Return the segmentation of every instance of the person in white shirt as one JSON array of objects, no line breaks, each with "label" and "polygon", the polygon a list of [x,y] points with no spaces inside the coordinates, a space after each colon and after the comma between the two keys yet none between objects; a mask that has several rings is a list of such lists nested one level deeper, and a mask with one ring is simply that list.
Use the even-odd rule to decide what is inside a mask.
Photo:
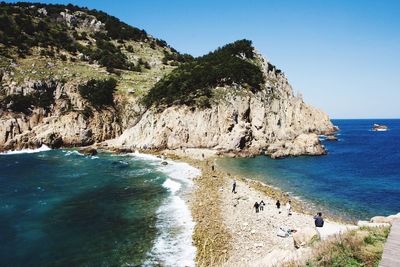
[{"label": "person in white shirt", "polygon": [[290,200],[286,203],[286,207],[288,216],[292,215],[291,214],[291,201]]}]

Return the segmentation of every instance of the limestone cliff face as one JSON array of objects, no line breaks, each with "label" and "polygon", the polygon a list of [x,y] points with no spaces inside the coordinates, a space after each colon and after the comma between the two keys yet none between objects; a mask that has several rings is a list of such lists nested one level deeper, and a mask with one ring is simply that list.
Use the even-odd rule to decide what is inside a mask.
[{"label": "limestone cliff face", "polygon": [[36,108],[28,114],[8,112],[0,110],[0,150],[10,150],[28,148],[35,148],[39,147],[43,144],[53,147],[70,146],[83,146],[113,138],[119,135],[121,131],[116,113],[113,108],[109,108],[87,114],[84,112],[86,105],[85,100],[81,98],[78,92],[76,83],[68,83],[64,84],[54,80],[40,81],[33,81],[29,80],[18,86],[14,85],[16,84],[3,82],[5,94],[10,95],[17,93],[21,93],[25,95],[33,92],[44,85],[53,92],[54,103],[50,107],[44,108]]},{"label": "limestone cliff face", "polygon": [[212,88],[211,104],[209,108],[200,108],[183,105],[173,105],[162,110],[154,106],[147,109],[141,105],[140,98],[117,95],[115,99],[116,105],[98,110],[91,107],[91,112],[87,112],[88,104],[77,91],[78,84],[85,82],[76,79],[65,83],[54,79],[39,81],[27,79],[18,86],[6,73],[2,78],[2,93],[6,95],[21,94],[26,95],[42,89],[51,90],[53,100],[51,106],[33,109],[29,114],[15,113],[5,110],[0,110],[0,149],[8,150],[39,147],[43,144],[53,147],[85,146],[109,140],[107,146],[129,148],[158,149],[205,148],[245,155],[267,154],[274,158],[296,155],[320,155],[326,153],[318,138],[318,134],[332,133],[334,129],[327,114],[304,103],[301,97],[294,96],[293,91],[285,76],[274,68],[258,54],[257,63],[263,71],[265,82],[260,90],[254,92],[239,85]]},{"label": "limestone cliff face", "polygon": [[[6,20],[13,21],[7,30],[0,28],[0,36],[8,36],[0,39],[0,150],[7,150],[38,147],[44,144],[54,147],[84,146],[99,143],[117,147],[158,149],[205,148],[245,155],[264,153],[277,157],[308,154],[313,155],[325,154],[325,150],[319,141],[318,134],[327,133],[335,130],[326,114],[304,103],[302,99],[293,95],[293,91],[285,76],[256,52],[249,40],[239,40],[198,58],[179,53],[164,41],[148,35],[145,31],[128,25],[102,12],[74,6],[10,4],[2,3],[0,7]],[[114,78],[116,84],[97,87],[87,87],[87,81],[103,82]],[[77,87],[86,83],[86,93],[80,94]],[[106,102],[97,102],[88,95],[96,95],[96,99],[107,98]],[[35,24],[34,30],[25,25]],[[27,21],[22,25],[16,25],[20,21]]]},{"label": "limestone cliff face", "polygon": [[320,143],[317,135],[334,131],[334,127],[325,113],[304,103],[302,99],[293,95],[293,91],[285,76],[274,69],[268,71],[268,62],[259,56],[258,59],[263,69],[266,82],[262,90],[255,93],[240,87],[218,87],[213,89],[212,103],[210,108],[203,109],[185,106],[171,106],[159,112],[157,107],[153,107],[144,112],[132,126],[125,130],[121,136],[109,142],[111,146],[122,146],[130,148],[159,149],[202,148],[216,149],[225,152],[244,152],[252,155],[264,152],[274,158],[292,155],[320,155],[326,152]]}]

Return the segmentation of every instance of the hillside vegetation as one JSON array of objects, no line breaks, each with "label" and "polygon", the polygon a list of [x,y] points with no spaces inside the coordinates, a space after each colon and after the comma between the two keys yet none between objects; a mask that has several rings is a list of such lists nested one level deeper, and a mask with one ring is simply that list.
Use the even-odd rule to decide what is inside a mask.
[{"label": "hillside vegetation", "polygon": [[[229,86],[247,88],[256,92],[264,82],[263,74],[255,59],[254,49],[250,40],[240,40],[222,47],[196,59],[189,55],[179,53],[164,41],[150,36],[143,30],[130,26],[116,18],[100,11],[69,5],[52,5],[25,3],[9,4],[2,2],[0,6],[0,74],[7,72],[11,79],[18,84],[23,83],[28,79],[35,80],[55,79],[65,82],[76,80],[80,83],[85,83],[90,80],[95,84],[101,84],[103,80],[115,79],[115,89],[110,92],[127,93],[133,96],[144,96],[143,103],[147,106],[155,105],[159,106],[182,105],[209,107],[213,88],[219,86]],[[37,100],[43,96],[25,96],[2,97],[2,107],[7,106],[15,111],[28,111],[30,107],[37,106]],[[85,96],[81,94],[84,98],[88,98],[88,91]],[[94,90],[98,87],[88,86]]]},{"label": "hillside vegetation", "polygon": [[112,78],[105,80],[98,80],[94,79],[90,80],[85,84],[78,85],[78,90],[82,97],[89,101],[91,105],[97,108],[100,108],[104,106],[110,106],[114,104],[113,99],[113,94],[115,90],[116,84],[116,80]]},{"label": "hillside vegetation", "polygon": [[159,81],[150,91],[145,99],[145,103],[148,107],[153,104],[158,105],[171,105],[176,104],[195,105],[203,107],[209,106],[209,100],[211,96],[211,89],[216,86],[233,85],[240,85],[249,88],[254,91],[259,90],[261,85],[264,81],[263,74],[260,68],[253,61],[255,57],[254,49],[250,40],[240,40],[224,46],[210,53],[183,64]]},{"label": "hillside vegetation", "polygon": [[[125,24],[118,19],[103,12],[79,7],[72,5],[50,5],[26,3],[10,4],[0,3],[0,41],[6,48],[14,48],[20,57],[29,55],[32,47],[46,48],[41,53],[45,56],[56,56],[60,50],[65,50],[91,63],[95,61],[111,70],[113,68],[132,70],[140,70],[140,65],[147,66],[143,60],[136,65],[129,61],[121,48],[125,41],[148,42],[151,47],[169,47],[165,41],[149,37],[145,31]],[[183,61],[190,58],[182,56],[172,48],[173,59]],[[124,47],[133,53],[133,48],[129,46]],[[66,59],[65,55],[59,55],[62,59]],[[112,40],[117,40],[117,46]],[[7,55],[4,48],[3,55]]]},{"label": "hillside vegetation", "polygon": [[[25,95],[24,90],[15,90],[15,86],[23,86],[30,81],[55,81],[59,83],[66,83],[74,81],[74,84],[86,84],[89,80],[98,85],[111,78],[115,80],[115,90],[108,90],[126,97],[144,95],[159,79],[184,62],[192,60],[192,56],[179,53],[164,41],[150,36],[143,30],[130,26],[116,18],[100,11],[83,8],[72,5],[55,5],[24,3],[11,4],[0,2],[0,108],[16,112],[30,113],[33,108],[38,107],[49,109],[50,105],[54,103],[52,92],[39,89],[37,93]],[[10,88],[14,88],[12,95],[8,95]],[[102,86],[92,86],[93,91]],[[94,92],[90,95],[98,95],[102,92]],[[82,96],[87,99],[88,94]],[[110,101],[110,94],[106,97]]]}]

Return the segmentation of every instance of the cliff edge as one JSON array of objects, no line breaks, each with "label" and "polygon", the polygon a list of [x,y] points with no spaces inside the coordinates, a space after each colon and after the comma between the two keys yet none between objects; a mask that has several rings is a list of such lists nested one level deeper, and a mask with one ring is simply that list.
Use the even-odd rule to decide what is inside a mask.
[{"label": "cliff edge", "polygon": [[[171,93],[158,93],[155,102],[147,109],[136,123],[127,129],[115,140],[108,142],[110,146],[147,149],[159,149],[205,148],[217,150],[223,153],[232,152],[247,155],[267,154],[274,158],[303,155],[321,155],[326,153],[317,135],[331,133],[335,130],[327,114],[306,104],[300,96],[294,96],[292,88],[284,74],[255,51],[248,40],[241,40],[231,44],[227,45],[201,58],[198,63],[184,68],[178,67],[158,83],[167,83],[167,88],[157,88],[157,84],[153,89],[168,90],[168,86],[172,83],[177,91],[180,85],[188,80],[195,79],[199,76],[208,75],[213,77],[204,82],[206,88],[189,88],[189,92],[183,92],[177,99],[171,98]],[[241,76],[236,82],[235,75],[235,69],[231,69],[224,73],[224,78],[218,77],[219,70],[212,70],[219,63],[212,59],[212,65],[202,64],[205,58],[220,53],[228,54],[229,57],[245,62],[256,67],[253,71],[259,70],[261,75],[261,82],[255,86],[249,83],[257,79],[253,78],[250,82],[243,81]],[[180,69],[186,73],[191,72],[193,77],[180,80]],[[197,73],[196,69],[205,68],[204,73]],[[246,66],[241,66],[240,72],[245,72]],[[227,67],[235,68],[237,64]],[[193,97],[188,96],[194,91]],[[197,83],[202,84],[201,78]],[[230,80],[223,79],[230,76]],[[182,97],[186,103],[182,104]],[[229,58],[224,60],[229,63]]]}]

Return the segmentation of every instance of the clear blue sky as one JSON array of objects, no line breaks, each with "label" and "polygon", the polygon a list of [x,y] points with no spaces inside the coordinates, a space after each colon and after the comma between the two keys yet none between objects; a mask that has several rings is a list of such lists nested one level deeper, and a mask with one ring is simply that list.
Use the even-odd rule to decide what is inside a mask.
[{"label": "clear blue sky", "polygon": [[321,0],[317,1],[287,0],[273,0],[267,1],[257,0],[203,0],[199,1],[171,0],[144,0],[138,1],[120,0],[56,1],[41,1],[47,3],[69,3],[99,9],[117,17],[128,24],[144,29],[153,36],[163,39],[179,51],[198,56],[234,40],[245,38],[252,40],[257,49],[274,64],[285,72],[294,89],[302,93],[306,102],[324,110],[333,118],[400,118],[400,1],[392,0]]}]

